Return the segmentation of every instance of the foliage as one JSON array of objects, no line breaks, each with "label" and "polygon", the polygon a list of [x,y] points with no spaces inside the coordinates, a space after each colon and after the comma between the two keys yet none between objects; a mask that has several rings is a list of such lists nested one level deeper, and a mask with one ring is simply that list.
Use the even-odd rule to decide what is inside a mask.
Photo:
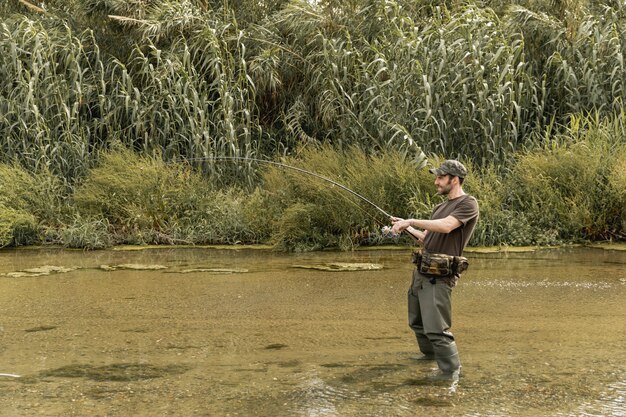
[{"label": "foliage", "polygon": [[84,218],[78,214],[76,217],[65,227],[61,230],[60,235],[61,242],[66,246],[72,248],[80,248],[89,250],[102,249],[110,246],[113,241],[108,229],[109,225],[107,219],[89,218]]},{"label": "foliage", "polygon": [[102,142],[105,132],[94,118],[95,107],[107,93],[102,69],[103,65],[93,36],[88,32],[76,34],[67,23],[33,20],[19,16],[0,23],[0,138],[0,152],[3,162],[19,160],[22,165],[35,172],[45,169],[68,180],[84,173],[94,156],[92,146]]},{"label": "foliage", "polygon": [[[231,243],[255,241],[255,234],[242,213],[246,205],[246,194],[236,189],[222,191],[213,189],[203,177],[184,164],[167,164],[158,156],[150,157],[142,156],[122,146],[113,151],[103,154],[100,165],[92,169],[73,195],[73,201],[78,213],[88,219],[105,219],[117,236],[113,241],[140,244],[157,243]],[[103,230],[102,220],[91,220],[84,222],[80,216],[74,233],[88,227],[98,227]]]},{"label": "foliage", "polygon": [[464,189],[479,200],[480,217],[470,243],[475,246],[489,246],[505,244],[525,246],[533,243],[531,240],[535,234],[531,230],[525,215],[514,211],[506,207],[507,186],[505,177],[493,166],[487,166],[478,172],[468,165],[469,174],[464,183]]},{"label": "foliage", "polygon": [[[115,151],[102,155],[100,166],[94,168],[76,190],[73,197],[77,209],[81,214],[106,218],[114,227],[119,228],[126,234],[132,231],[153,230],[164,233],[176,219],[176,212],[184,212],[194,205],[195,200],[203,198],[203,190],[200,186],[201,178],[184,167],[165,164],[160,158],[141,156],[127,149],[121,148]],[[182,194],[186,196],[186,200],[181,199]]]},{"label": "foliage", "polygon": [[37,222],[34,216],[29,212],[22,210],[18,210],[7,207],[2,203],[0,203],[0,247],[11,245],[18,246],[31,244],[35,242],[38,234]]},{"label": "foliage", "polygon": [[63,191],[57,179],[45,171],[40,174],[32,174],[18,165],[14,165],[0,164],[0,202],[8,206],[16,209],[32,211],[43,217],[55,207],[59,205],[59,196],[57,195]]},{"label": "foliage", "polygon": [[534,229],[538,230],[551,231],[558,240],[552,243],[585,239],[606,239],[622,236],[623,184],[618,185],[613,177],[619,178],[622,163],[620,159],[626,150],[626,140],[615,129],[624,119],[602,121],[592,118],[573,118],[569,129],[571,134],[551,140],[543,150],[539,150],[522,155],[512,171],[510,185],[513,192],[510,196],[510,203],[512,207],[528,216]]},{"label": "foliage", "polygon": [[555,2],[442,2],[438,4],[400,0],[377,2],[367,0],[310,2],[302,0],[266,2],[179,0],[153,0],[137,2],[106,0],[53,1],[40,8],[11,3],[0,10],[5,18],[0,25],[0,160],[17,160],[32,171],[44,166],[70,184],[82,177],[112,143],[117,141],[149,155],[158,150],[169,161],[187,159],[205,172],[219,175],[221,183],[251,186],[259,179],[253,170],[226,170],[213,159],[217,156],[270,156],[292,153],[309,143],[331,143],[340,148],[356,145],[370,152],[402,149],[412,142],[428,153],[464,158],[480,165],[509,163],[515,152],[525,147],[540,146],[544,129],[566,126],[571,113],[598,111],[601,115],[620,114],[626,73],[623,62],[626,29],[621,4],[583,1]]},{"label": "foliage", "polygon": [[0,164],[0,247],[10,245],[26,245],[36,243],[42,240],[40,224],[55,225],[62,221],[64,214],[63,202],[66,192],[60,181],[45,170],[37,174],[32,174],[19,166],[15,165]]}]

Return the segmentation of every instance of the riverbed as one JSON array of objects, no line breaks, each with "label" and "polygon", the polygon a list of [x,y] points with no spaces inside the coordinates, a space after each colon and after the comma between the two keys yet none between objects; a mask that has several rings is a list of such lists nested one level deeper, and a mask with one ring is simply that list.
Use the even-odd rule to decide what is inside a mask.
[{"label": "riverbed", "polygon": [[453,327],[463,366],[459,382],[432,381],[437,364],[414,360],[418,354],[414,337],[407,325],[406,296],[411,274],[410,249],[288,254],[254,249],[154,248],[137,251],[110,250],[89,252],[54,249],[21,250],[2,249],[0,257],[0,416],[331,416],[626,416],[626,251],[579,248],[546,249],[524,253],[469,253],[470,267],[453,292]]}]

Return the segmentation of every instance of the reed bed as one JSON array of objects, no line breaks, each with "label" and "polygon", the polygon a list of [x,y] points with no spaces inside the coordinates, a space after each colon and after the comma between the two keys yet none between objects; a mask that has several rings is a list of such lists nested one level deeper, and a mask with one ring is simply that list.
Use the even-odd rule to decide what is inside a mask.
[{"label": "reed bed", "polygon": [[[329,3],[314,4],[304,1],[246,4],[184,0],[132,3],[96,0],[65,5],[53,1],[43,13],[21,6],[4,6],[0,35],[0,159],[5,162],[18,161],[33,172],[43,165],[71,184],[98,160],[98,153],[116,140],[147,154],[159,152],[167,161],[203,159],[195,165],[207,173],[223,172],[221,179],[252,184],[257,178],[252,170],[226,171],[210,159],[215,156],[268,156],[291,153],[308,143],[331,143],[338,147],[357,145],[372,152],[417,145],[426,153],[463,157],[481,166],[508,163],[517,150],[542,145],[543,131],[567,126],[571,114],[596,111],[605,116],[623,111],[625,26],[620,7],[588,8],[568,16],[536,11],[519,6],[498,9],[453,3],[436,7],[408,1]],[[77,11],[68,16],[68,6]]]}]

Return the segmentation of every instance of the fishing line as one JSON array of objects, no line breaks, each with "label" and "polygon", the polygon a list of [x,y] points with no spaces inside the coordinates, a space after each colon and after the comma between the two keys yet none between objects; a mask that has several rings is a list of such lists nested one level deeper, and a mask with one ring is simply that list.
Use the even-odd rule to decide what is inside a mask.
[{"label": "fishing line", "polygon": [[220,160],[230,160],[251,161],[269,164],[293,170],[312,176],[330,183],[354,195],[369,204],[383,214],[388,218],[394,217],[380,207],[365,197],[343,185],[329,178],[311,171],[286,164],[278,162],[262,159],[246,157],[237,157],[218,156],[211,158],[194,158],[186,159],[186,161],[204,161],[213,159]]},{"label": "fishing line", "polygon": [[[295,171],[309,175],[327,182],[342,189],[350,193],[373,207],[381,213],[385,215],[386,218],[391,219],[393,216],[367,198],[345,186],[329,178],[314,172],[305,169],[282,163],[269,160],[249,157],[223,156],[216,156],[214,157],[194,158],[184,159],[184,161],[199,161],[220,160],[243,161],[250,161],[278,166],[286,169],[290,169]],[[391,232],[391,228],[385,225],[382,230],[383,234],[394,236]],[[366,214],[382,226],[384,224],[368,213]],[[366,213],[366,211],[355,203],[350,200],[348,200],[362,211]],[[404,231],[417,240],[417,237],[407,230]]]}]

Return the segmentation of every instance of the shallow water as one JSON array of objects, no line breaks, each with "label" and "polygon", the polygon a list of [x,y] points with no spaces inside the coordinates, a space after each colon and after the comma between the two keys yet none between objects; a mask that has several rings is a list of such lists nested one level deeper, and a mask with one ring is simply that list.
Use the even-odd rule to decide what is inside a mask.
[{"label": "shallow water", "polygon": [[[0,314],[0,373],[22,376],[0,376],[0,416],[252,416],[413,416],[420,415],[473,416],[626,416],[626,252],[579,248],[541,251],[523,254],[469,254],[471,266],[453,293],[453,327],[463,363],[463,374],[458,384],[431,382],[427,377],[434,372],[435,364],[415,361],[416,346],[406,322],[406,295],[411,273],[408,250],[341,253],[278,254],[259,250],[159,249],[127,252],[120,251],[0,250]],[[309,269],[305,266],[344,264],[382,265],[382,269],[340,272]],[[49,275],[28,276],[32,267]],[[166,268],[143,270],[143,266],[157,265]]]}]

